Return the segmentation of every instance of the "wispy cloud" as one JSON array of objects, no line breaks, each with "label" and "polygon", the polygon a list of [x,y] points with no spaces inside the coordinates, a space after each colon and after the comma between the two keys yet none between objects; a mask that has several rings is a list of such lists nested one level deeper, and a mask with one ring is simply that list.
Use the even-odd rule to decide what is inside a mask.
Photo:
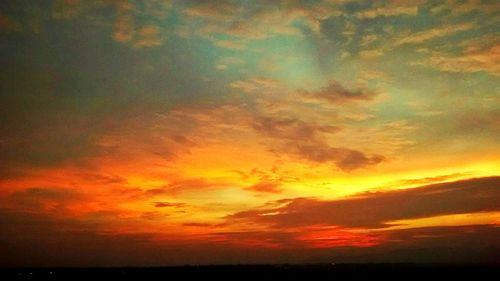
[{"label": "wispy cloud", "polygon": [[418,12],[418,6],[405,5],[405,6],[397,6],[390,5],[392,6],[387,6],[377,7],[366,10],[360,11],[355,15],[359,18],[366,18],[371,19],[379,17],[383,17],[404,16],[416,16]]},{"label": "wispy cloud", "polygon": [[443,71],[450,72],[465,73],[486,72],[496,76],[500,75],[500,69],[499,65],[500,59],[500,45],[496,44],[497,45],[487,45],[479,47],[470,47],[465,49],[462,54],[456,55],[433,53],[424,65],[429,65]]},{"label": "wispy cloud", "polygon": [[469,22],[470,23],[463,23],[452,25],[446,25],[433,28],[415,33],[413,33],[403,37],[396,41],[395,45],[412,44],[416,44],[428,41],[433,39],[440,38],[452,35],[459,32],[470,30],[478,26],[476,25],[478,24]]}]

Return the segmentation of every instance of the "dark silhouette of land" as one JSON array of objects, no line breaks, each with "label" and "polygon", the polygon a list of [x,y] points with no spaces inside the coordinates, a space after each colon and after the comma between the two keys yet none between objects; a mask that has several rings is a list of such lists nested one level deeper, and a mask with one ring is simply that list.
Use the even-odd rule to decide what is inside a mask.
[{"label": "dark silhouette of land", "polygon": [[2,269],[0,277],[3,280],[125,280],[241,280],[371,280],[377,280],[378,278],[396,280],[427,280],[437,278],[448,280],[458,278],[468,280],[495,280],[500,274],[500,264],[481,265],[467,264],[458,265],[444,264],[329,264],[283,265],[215,265],[193,266],[157,267],[125,267],[103,268],[18,268]]}]

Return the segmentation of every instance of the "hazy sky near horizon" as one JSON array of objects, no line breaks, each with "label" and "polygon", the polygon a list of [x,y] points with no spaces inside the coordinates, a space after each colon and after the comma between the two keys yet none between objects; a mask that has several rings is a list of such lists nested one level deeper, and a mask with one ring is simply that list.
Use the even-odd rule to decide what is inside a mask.
[{"label": "hazy sky near horizon", "polygon": [[499,261],[500,238],[500,5],[498,1],[466,0],[369,1],[357,0],[198,1],[154,0],[49,0],[45,1],[1,1],[0,6],[0,247],[0,266],[93,265],[147,265],[339,261],[343,262],[398,261],[448,262],[466,261],[487,262]]}]

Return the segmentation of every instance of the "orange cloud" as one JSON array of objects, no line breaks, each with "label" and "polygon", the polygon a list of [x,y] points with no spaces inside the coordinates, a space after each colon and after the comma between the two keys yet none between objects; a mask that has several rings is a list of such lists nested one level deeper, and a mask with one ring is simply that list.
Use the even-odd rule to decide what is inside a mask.
[{"label": "orange cloud", "polygon": [[280,184],[276,182],[270,182],[262,181],[264,182],[259,182],[255,184],[245,188],[247,190],[259,192],[276,193],[281,193]]},{"label": "orange cloud", "polygon": [[161,30],[158,26],[152,25],[146,25],[137,30],[137,37],[135,42],[134,43],[134,47],[139,48],[143,48],[156,47],[162,45]]},{"label": "orange cloud", "polygon": [[466,31],[477,27],[477,23],[460,23],[462,24],[449,25],[441,26],[415,33],[405,36],[395,42],[396,45],[411,44],[421,43],[427,41],[437,38],[448,36],[462,31]]},{"label": "orange cloud", "polygon": [[465,49],[462,54],[457,56],[445,55],[437,53],[432,54],[428,61],[428,65],[432,66],[441,70],[448,72],[469,72],[471,73],[483,71],[497,76],[500,75],[500,44],[494,45],[487,45],[479,47],[477,46],[471,46]]},{"label": "orange cloud", "polygon": [[378,7],[374,7],[369,9],[358,12],[356,15],[359,18],[366,18],[371,19],[379,17],[407,16],[416,16],[418,12],[418,3],[408,2],[407,3],[399,1],[397,1],[388,5]]},{"label": "orange cloud", "polygon": [[122,42],[127,42],[131,41],[134,37],[135,33],[135,29],[133,17],[130,15],[121,15],[123,16],[119,16],[115,22],[114,27],[114,32],[112,36],[115,41]]}]

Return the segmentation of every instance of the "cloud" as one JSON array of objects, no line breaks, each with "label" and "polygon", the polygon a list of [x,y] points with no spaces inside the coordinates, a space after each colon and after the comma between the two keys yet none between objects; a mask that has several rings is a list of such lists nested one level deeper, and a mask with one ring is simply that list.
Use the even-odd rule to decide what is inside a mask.
[{"label": "cloud", "polygon": [[[162,45],[163,41],[161,28],[158,26],[169,14],[171,7],[170,1],[160,0],[153,0],[142,3],[138,3],[131,1],[91,1],[69,0],[55,0],[52,6],[52,17],[56,19],[63,19],[68,20],[77,18],[81,18],[91,21],[93,25],[113,26],[112,39],[118,42],[123,43],[131,42],[131,46],[138,48],[147,48],[156,47]],[[111,11],[116,14],[114,23],[109,23],[109,16],[105,11]],[[141,23],[143,17],[147,17],[150,22],[139,27],[135,23]]]},{"label": "cloud", "polygon": [[380,39],[380,35],[374,34],[367,34],[362,37],[362,40],[360,44],[362,46],[370,45],[375,42],[379,40]]},{"label": "cloud", "polygon": [[[138,154],[167,159],[174,156],[176,148],[191,147],[195,143],[181,143],[170,138],[177,135],[188,135],[187,128],[182,121],[171,116],[164,118],[157,112],[165,112],[169,109],[153,110],[158,104],[158,100],[153,104],[149,97],[138,95],[144,81],[138,82],[120,72],[126,68],[127,74],[136,73],[124,59],[111,56],[87,62],[89,66],[82,69],[78,66],[86,59],[77,56],[69,65],[45,63],[53,59],[41,55],[42,47],[35,49],[30,60],[40,56],[45,62],[39,63],[30,62],[31,67],[27,68],[18,63],[22,56],[8,59],[4,66],[10,69],[2,74],[2,92],[17,94],[0,95],[0,103],[10,105],[2,110],[2,125],[0,129],[0,170],[3,175],[11,177],[19,176],[34,169],[45,169],[73,165],[83,167],[99,157],[112,158],[122,163],[125,158],[128,163],[135,162]],[[131,90],[127,84],[138,86]],[[170,126],[161,126],[165,122],[169,122]],[[105,92],[114,92],[109,95],[101,94]],[[140,78],[149,81],[144,75]],[[170,78],[164,75],[162,80]],[[173,100],[168,99],[169,106]],[[162,90],[166,96],[170,94]]]},{"label": "cloud", "polygon": [[[317,106],[312,113],[312,103],[299,99],[306,94],[299,91],[290,92],[279,80],[260,78],[233,81],[230,86],[243,92],[251,94],[252,102],[251,106],[245,102],[228,106],[219,107],[216,111],[211,108],[200,108],[195,111],[202,122],[201,127],[231,128],[242,132],[249,133],[248,128],[252,129],[258,135],[253,137],[258,141],[264,141],[272,153],[279,157],[280,154],[289,156],[309,162],[331,164],[345,171],[350,171],[376,165],[384,161],[385,157],[377,153],[368,153],[340,145],[334,147],[329,143],[333,135],[341,131],[341,127],[333,125],[331,119],[325,122],[323,112],[318,112]],[[335,83],[336,92],[332,93],[342,100],[370,100],[377,94],[367,90],[350,91]],[[291,94],[283,96],[283,91]],[[238,118],[234,118],[237,114]]]},{"label": "cloud", "polygon": [[461,116],[457,118],[455,128],[454,128],[457,133],[462,134],[478,136],[484,135],[485,136],[490,136],[494,139],[500,136],[500,109],[494,109],[492,110],[485,110],[479,111],[475,110],[467,112],[462,112]]},{"label": "cloud", "polygon": [[384,50],[382,49],[372,49],[370,50],[364,50],[360,51],[359,55],[360,57],[361,58],[365,60],[370,60],[375,59],[383,55],[384,54]]},{"label": "cloud", "polygon": [[402,186],[407,186],[418,185],[435,183],[447,181],[454,180],[468,176],[470,176],[470,173],[451,173],[453,174],[449,174],[429,177],[419,178],[406,179],[395,181],[389,184],[389,186],[393,187]]},{"label": "cloud", "polygon": [[[197,143],[190,138],[193,127],[185,126],[186,117],[177,117],[169,113],[169,108],[158,109],[160,100],[151,103],[151,96],[140,96],[137,91],[141,88],[132,78],[124,78],[117,68],[106,68],[113,64],[105,62],[89,62],[90,65],[99,64],[99,71],[90,67],[83,70],[73,65],[63,72],[61,65],[34,64],[29,69],[17,63],[7,64],[10,71],[2,73],[2,89],[7,93],[18,93],[14,95],[0,95],[0,103],[10,105],[2,110],[2,125],[0,129],[0,172],[2,179],[19,177],[60,168],[66,178],[95,184],[118,183],[117,175],[123,177],[123,170],[109,171],[117,166],[139,166],[147,163],[149,173],[161,162],[165,163],[181,154],[187,153]],[[135,84],[138,88],[128,89],[127,83]],[[129,67],[124,67],[127,73],[136,73]],[[122,64],[115,58],[116,67],[130,64]],[[168,89],[162,91],[166,96],[171,94]],[[103,74],[108,78],[94,78]],[[109,95],[101,94],[108,91],[114,92]],[[168,99],[169,106],[172,106],[172,100]],[[99,166],[105,161],[106,167]],[[74,170],[65,170],[71,166]],[[162,78],[169,79],[168,75]]]},{"label": "cloud", "polygon": [[151,188],[144,191],[139,197],[145,196],[146,197],[154,197],[159,195],[170,194],[176,194],[188,191],[199,190],[197,191],[204,190],[215,188],[225,187],[229,185],[227,182],[223,182],[211,179],[197,178],[183,178],[171,180],[168,184],[154,188]]},{"label": "cloud", "polygon": [[304,96],[310,98],[321,100],[325,101],[331,104],[342,104],[354,102],[365,101],[370,101],[374,99],[378,94],[378,93],[365,88],[360,88],[352,90],[348,89],[336,81],[331,81],[328,85],[315,92],[305,92]]},{"label": "cloud", "polygon": [[441,4],[434,6],[431,10],[432,13],[438,14],[443,11],[447,10],[454,16],[459,16],[477,11],[486,14],[497,13],[500,9],[500,5],[494,1],[491,2],[478,0],[467,0],[463,1],[459,0],[449,0],[444,3],[445,4]]},{"label": "cloud", "polygon": [[199,178],[196,178],[192,179],[187,179],[174,181],[165,186],[166,189],[171,192],[182,191],[192,189],[203,189],[212,187],[217,186],[220,184],[218,183],[211,182],[204,179]]},{"label": "cloud", "polygon": [[207,17],[214,18],[218,20],[228,20],[233,16],[231,15],[237,14],[241,7],[235,4],[232,1],[224,0],[216,3],[209,1],[195,2],[184,9],[184,13],[189,16],[198,17]]},{"label": "cloud", "polygon": [[157,47],[163,44],[161,30],[158,26],[154,25],[145,25],[138,28],[135,27],[133,17],[130,15],[124,15],[126,16],[121,16],[116,20],[112,37],[116,41],[122,43],[126,43],[130,42],[133,47],[138,48],[148,48]]},{"label": "cloud", "polygon": [[159,208],[171,207],[174,208],[182,208],[186,206],[187,205],[186,203],[182,203],[176,202],[175,203],[169,202],[154,202],[154,207]]},{"label": "cloud", "polygon": [[[166,1],[153,0],[146,3],[139,9],[134,3],[126,1],[119,1],[114,3],[114,7],[116,11],[116,18],[113,27],[112,37],[115,41],[128,44],[135,48],[150,48],[157,47],[163,44],[164,38],[163,30],[160,27],[161,22],[168,14],[170,7]],[[141,18],[146,14],[150,19],[147,23],[141,24]]]},{"label": "cloud", "polygon": [[[500,228],[494,226],[436,227],[391,231],[383,234],[384,242],[368,247],[358,247],[357,243],[366,241],[360,233],[351,236],[347,233],[341,232],[337,235],[320,236],[316,241],[310,241],[294,232],[272,231],[224,231],[188,240],[158,240],[153,233],[103,233],[85,223],[63,220],[58,220],[37,214],[15,213],[0,209],[0,249],[4,254],[0,256],[0,266],[5,267],[91,267],[156,266],[193,264],[264,263],[280,264],[287,263],[332,263],[408,262],[494,263],[498,258]],[[335,245],[335,240],[349,242]],[[279,273],[279,267],[272,267]],[[332,247],[322,247],[330,243]],[[376,234],[370,234],[375,240]]]},{"label": "cloud", "polygon": [[235,49],[239,50],[246,49],[246,45],[242,42],[241,41],[227,40],[217,40],[219,41],[215,41],[215,45],[219,47],[227,48],[231,49]]},{"label": "cloud", "polygon": [[384,161],[385,157],[381,155],[375,155],[369,156],[359,151],[346,148],[331,147],[325,144],[317,143],[312,145],[298,145],[292,148],[295,153],[305,159],[315,162],[323,163],[326,162],[334,162],[336,166],[345,171],[349,171],[369,166],[376,165]]},{"label": "cloud", "polygon": [[181,225],[189,227],[204,228],[217,228],[225,225],[223,224],[214,224],[210,223],[196,222],[188,222]]},{"label": "cloud", "polygon": [[278,152],[284,152],[308,161],[320,163],[333,163],[342,170],[349,171],[369,166],[378,164],[386,158],[380,155],[369,156],[359,151],[341,147],[333,147],[328,144],[324,138],[324,133],[331,134],[340,131],[340,128],[332,125],[319,125],[303,121],[299,119],[266,117],[256,117],[252,126],[258,133],[278,141],[281,145],[277,149]]},{"label": "cloud", "polygon": [[10,196],[14,197],[12,198],[25,199],[29,198],[40,199],[61,200],[75,198],[77,194],[77,192],[71,189],[63,188],[29,188],[22,191],[15,192]]},{"label": "cloud", "polygon": [[294,233],[289,233],[281,231],[264,230],[262,231],[237,231],[217,232],[210,235],[211,239],[218,242],[221,245],[235,245],[244,248],[256,248],[265,249],[270,252],[273,248],[277,250],[281,248],[288,247],[299,246],[300,244],[295,240]]},{"label": "cloud", "polygon": [[142,26],[138,31],[137,29],[137,35],[136,39],[134,43],[134,47],[139,48],[145,48],[156,47],[162,45],[161,30],[158,26],[152,25],[144,25],[146,26]]},{"label": "cloud", "polygon": [[500,44],[479,46],[471,46],[463,50],[462,54],[456,55],[447,55],[433,52],[428,60],[416,63],[417,64],[431,66],[446,72],[465,73],[486,72],[496,76],[500,76]]},{"label": "cloud", "polygon": [[469,30],[477,27],[477,23],[459,23],[461,24],[447,25],[441,26],[433,28],[419,32],[408,35],[396,40],[395,45],[411,44],[415,44],[420,43],[434,39],[439,38],[445,37],[456,33]]},{"label": "cloud", "polygon": [[267,193],[279,193],[282,191],[280,187],[281,184],[278,182],[264,181],[262,181],[247,187],[244,189],[251,191]]},{"label": "cloud", "polygon": [[401,263],[440,263],[444,261],[448,263],[483,263],[490,264],[495,262],[499,258],[498,249],[500,246],[500,241],[496,238],[500,233],[500,228],[496,226],[484,225],[475,225],[473,226],[433,227],[418,228],[384,232],[378,234],[383,236],[383,242],[371,247],[360,248],[349,247],[345,248],[341,247],[337,247],[316,256],[315,262],[324,260],[325,261],[331,260],[349,263],[355,262],[360,263],[374,262],[383,263],[390,263],[394,262]]},{"label": "cloud", "polygon": [[132,16],[133,15],[123,15],[118,17],[114,24],[114,29],[112,37],[115,41],[125,43],[123,42],[128,42],[132,40],[134,37],[135,33],[135,29],[134,20]]},{"label": "cloud", "polygon": [[[323,2],[312,3],[310,4],[290,2],[273,2],[265,3],[263,2],[258,5],[242,5],[232,1],[218,1],[216,2],[193,2],[186,4],[183,13],[188,17],[201,19],[203,23],[197,31],[197,35],[212,39],[212,35],[224,34],[224,35],[247,40],[259,40],[278,35],[297,36],[301,36],[303,32],[297,25],[297,23],[314,33],[320,33],[321,22],[331,16],[336,16],[340,14],[333,6]],[[225,43],[222,47],[229,47]]]},{"label": "cloud", "polygon": [[384,17],[405,16],[416,16],[418,13],[418,6],[414,4],[412,5],[400,5],[400,6],[392,4],[386,6],[376,7],[355,13],[358,18],[367,19],[373,19],[379,17]]},{"label": "cloud", "polygon": [[[396,47],[421,44],[431,40],[443,38],[453,35],[457,33],[470,30],[479,26],[474,22],[467,22],[465,23],[451,24],[439,26],[414,33],[404,32],[393,36],[392,42],[383,44],[380,46],[369,49],[361,50],[359,53],[359,57],[364,60],[373,60],[378,58],[383,55],[388,53]],[[372,38],[368,34],[361,43],[361,46],[371,43]]]},{"label": "cloud", "polygon": [[397,220],[429,217],[442,215],[494,211],[500,211],[500,205],[497,199],[500,195],[500,177],[487,177],[446,183],[434,184],[410,189],[361,194],[343,199],[328,201],[306,198],[295,199],[287,203],[282,207],[250,210],[241,212],[228,216],[228,220],[247,220],[257,223],[262,223],[280,228],[319,225],[339,226],[353,228],[381,228],[387,226],[387,222]]},{"label": "cloud", "polygon": [[307,141],[314,139],[321,133],[335,133],[341,130],[340,127],[329,125],[318,125],[313,123],[309,123],[299,119],[293,118],[279,118],[259,116],[260,117],[256,117],[252,125],[253,129],[262,134],[273,138],[294,140]]},{"label": "cloud", "polygon": [[[5,84],[5,91],[20,93],[14,97],[5,96],[0,99],[2,103],[11,105],[3,112],[4,124],[0,129],[1,138],[0,145],[0,152],[2,156],[0,160],[0,168],[12,176],[19,175],[28,168],[43,168],[72,163],[82,163],[86,157],[92,157],[103,151],[95,142],[96,138],[102,128],[94,122],[100,117],[96,115],[83,118],[83,112],[70,106],[67,98],[60,97],[56,98],[47,87],[47,83],[51,82],[37,79],[39,73],[28,71],[22,75],[13,68],[10,77],[14,83]],[[27,82],[31,81],[34,89],[19,89],[15,82],[20,80]],[[30,102],[26,103],[27,98]]]},{"label": "cloud", "polygon": [[24,211],[41,213],[48,212],[63,212],[66,207],[85,198],[78,190],[74,188],[52,187],[31,187],[23,190],[16,191],[10,194],[8,197],[0,198],[0,200],[7,200],[2,204],[7,208],[12,208],[16,210],[22,210]]},{"label": "cloud", "polygon": [[231,87],[242,91],[246,93],[253,93],[262,94],[279,89],[283,86],[280,81],[273,79],[258,77],[260,78],[253,78],[245,80],[238,80],[231,83],[230,84]]},{"label": "cloud", "polygon": [[[0,258],[0,266],[5,267],[57,267],[86,266],[90,267],[101,266],[154,266],[200,264],[225,264],[232,262],[251,263],[257,261],[267,262],[278,261],[282,254],[269,252],[269,247],[264,248],[256,247],[265,244],[269,245],[272,241],[268,238],[263,239],[266,234],[261,232],[247,233],[221,233],[217,235],[187,235],[185,232],[182,236],[163,239],[158,239],[158,233],[127,233],[103,231],[102,226],[91,222],[79,220],[60,219],[36,213],[13,212],[0,208],[0,250],[3,254]],[[291,234],[276,233],[273,238],[276,242],[290,240]],[[193,255],[194,251],[200,255]],[[253,248],[249,254],[249,248]]]},{"label": "cloud", "polygon": [[102,184],[106,185],[113,184],[123,184],[127,182],[126,179],[120,176],[114,175],[110,175],[95,173],[80,173],[75,176],[80,177],[82,181],[95,184]]},{"label": "cloud", "polygon": [[[140,263],[142,259],[136,258],[138,248],[145,249],[144,245],[151,241],[151,234],[128,234],[116,235],[99,233],[94,224],[77,220],[60,219],[38,213],[13,212],[0,209],[0,223],[2,227],[0,231],[0,247],[3,253],[9,253],[9,257],[2,255],[0,262],[1,266],[85,266],[95,266],[101,264],[114,265],[125,264],[134,261]],[[132,244],[135,251],[126,253]],[[120,256],[128,256],[126,263]]]}]

